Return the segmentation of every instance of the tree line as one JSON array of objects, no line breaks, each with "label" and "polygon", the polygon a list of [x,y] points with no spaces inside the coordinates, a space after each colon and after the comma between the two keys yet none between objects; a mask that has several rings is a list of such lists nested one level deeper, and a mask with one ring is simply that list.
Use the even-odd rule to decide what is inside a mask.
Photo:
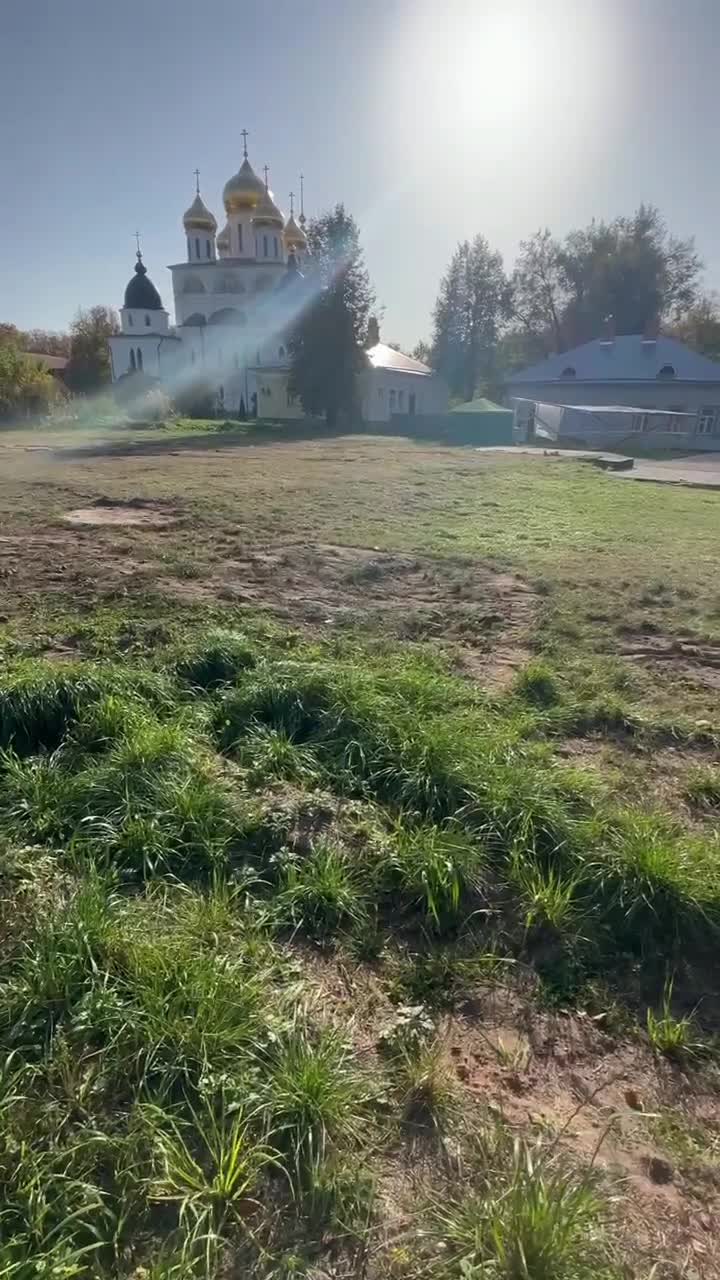
[{"label": "tree line", "polygon": [[543,228],[521,243],[513,271],[506,273],[501,256],[481,234],[458,245],[443,277],[434,309],[432,341],[419,343],[412,354],[427,361],[445,377],[453,396],[468,400],[480,391],[498,395],[507,374],[552,353],[565,351],[600,336],[609,324],[618,335],[657,332],[659,328],[712,358],[720,359],[720,308],[716,299],[701,290],[702,265],[692,238],[681,239],[671,233],[657,207],[642,204],[631,216],[620,216],[608,222],[595,220],[559,239]]},{"label": "tree line", "polygon": [[[65,397],[68,392],[93,393],[111,382],[111,371],[108,338],[120,330],[116,311],[106,306],[97,306],[84,310],[79,310],[67,334],[42,329],[22,330],[10,323],[0,323],[0,421],[46,412]],[[62,356],[67,359],[62,382],[52,376],[32,355]]]}]

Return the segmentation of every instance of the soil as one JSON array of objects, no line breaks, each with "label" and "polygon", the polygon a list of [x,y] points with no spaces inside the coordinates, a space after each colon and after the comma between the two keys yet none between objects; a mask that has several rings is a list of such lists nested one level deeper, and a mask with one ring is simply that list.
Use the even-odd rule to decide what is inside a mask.
[{"label": "soil", "polygon": [[658,670],[670,664],[674,675],[713,690],[720,690],[720,646],[680,637],[671,637],[649,633],[636,635],[632,644],[626,645],[619,650],[622,657],[649,670]]},{"label": "soil", "polygon": [[176,515],[160,508],[157,503],[136,499],[125,502],[111,502],[100,498],[92,506],[75,509],[64,514],[64,520],[71,525],[127,525],[157,528],[168,526],[176,522]]}]

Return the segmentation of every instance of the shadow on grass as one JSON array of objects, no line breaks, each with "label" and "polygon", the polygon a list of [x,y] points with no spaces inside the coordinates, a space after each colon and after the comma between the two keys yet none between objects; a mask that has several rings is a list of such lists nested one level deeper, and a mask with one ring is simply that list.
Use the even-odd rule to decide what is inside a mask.
[{"label": "shadow on grass", "polygon": [[[102,456],[164,455],[192,451],[204,451],[272,444],[293,444],[308,440],[330,440],[357,436],[402,439],[421,445],[437,445],[449,447],[487,447],[489,442],[479,439],[471,429],[461,427],[450,429],[423,424],[418,420],[409,420],[407,429],[396,420],[391,423],[344,423],[331,427],[321,420],[305,419],[291,422],[256,421],[238,422],[230,421],[199,423],[182,434],[176,434],[165,427],[141,423],[124,425],[116,429],[124,434],[117,440],[102,440],[59,448],[55,452],[64,459],[77,459]],[[128,429],[153,434],[141,439],[127,438]]]}]

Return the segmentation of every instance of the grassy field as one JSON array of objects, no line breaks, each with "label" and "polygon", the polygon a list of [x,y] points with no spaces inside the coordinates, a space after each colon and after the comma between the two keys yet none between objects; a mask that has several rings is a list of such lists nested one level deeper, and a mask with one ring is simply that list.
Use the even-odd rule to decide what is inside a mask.
[{"label": "grassy field", "polygon": [[315,438],[177,423],[168,428],[4,434],[0,442],[0,793],[2,980],[0,1011],[0,1275],[169,1280],[205,1276],[562,1280],[719,1276],[720,1130],[717,1054],[720,867],[720,494],[629,483],[563,459],[523,458],[365,435]]}]

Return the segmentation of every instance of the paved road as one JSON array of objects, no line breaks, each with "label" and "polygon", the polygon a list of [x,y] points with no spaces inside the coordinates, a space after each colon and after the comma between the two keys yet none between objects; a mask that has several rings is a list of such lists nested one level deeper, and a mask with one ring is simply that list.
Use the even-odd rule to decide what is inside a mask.
[{"label": "paved road", "polygon": [[671,483],[720,489],[720,453],[712,454],[703,453],[662,460],[649,460],[637,459],[633,468],[627,471],[614,473],[620,478],[639,481],[650,481],[660,483]]}]

